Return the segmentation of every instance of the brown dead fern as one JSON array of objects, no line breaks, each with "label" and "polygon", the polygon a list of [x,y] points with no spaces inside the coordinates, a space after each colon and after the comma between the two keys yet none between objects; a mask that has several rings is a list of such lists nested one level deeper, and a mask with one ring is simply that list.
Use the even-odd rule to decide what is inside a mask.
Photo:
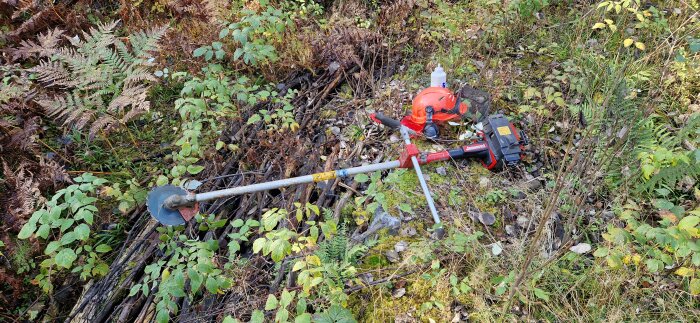
[{"label": "brown dead fern", "polygon": [[329,30],[325,37],[321,37],[315,41],[316,52],[319,53],[319,59],[326,64],[338,63],[343,69],[353,65],[362,66],[362,61],[363,53],[368,51],[379,43],[383,36],[376,32],[350,24],[340,24]]},{"label": "brown dead fern", "polygon": [[399,25],[405,21],[408,18],[416,4],[416,0],[397,0],[386,4],[381,7],[379,16],[377,20],[380,27],[387,27]]},{"label": "brown dead fern", "polygon": [[6,230],[19,231],[34,211],[37,204],[42,197],[39,187],[39,182],[35,180],[33,173],[29,171],[29,163],[23,163],[14,171],[3,161],[4,184],[7,194],[3,202],[4,209],[0,218]]},{"label": "brown dead fern", "polygon": [[153,52],[157,50],[157,44],[166,32],[166,27],[155,28],[147,31],[139,31],[127,37],[128,42],[124,42],[121,38],[114,36],[113,31],[118,22],[117,21],[91,28],[80,36],[67,38],[69,44],[58,48],[63,31],[56,29],[38,37],[38,42],[24,40],[20,47],[9,50],[15,59],[34,57],[43,59],[31,71],[36,73],[38,82],[49,91],[46,95],[37,98],[33,101],[43,108],[48,116],[60,121],[64,127],[81,130],[90,125],[89,137],[93,138],[98,132],[107,132],[148,111],[150,104],[147,98],[150,83],[156,80],[150,71]]}]

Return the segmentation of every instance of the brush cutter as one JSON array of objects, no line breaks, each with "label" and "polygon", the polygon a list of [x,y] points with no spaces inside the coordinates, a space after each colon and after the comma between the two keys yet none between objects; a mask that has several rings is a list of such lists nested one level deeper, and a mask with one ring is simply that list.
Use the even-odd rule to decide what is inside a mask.
[{"label": "brush cutter", "polygon": [[289,186],[324,181],[337,178],[345,178],[359,174],[398,168],[413,168],[416,172],[435,223],[440,225],[440,220],[431,195],[419,165],[446,160],[471,158],[478,159],[487,168],[493,170],[509,165],[516,165],[521,159],[522,146],[526,144],[526,138],[522,132],[518,132],[505,116],[500,114],[489,116],[486,120],[485,127],[480,139],[460,147],[433,153],[421,153],[415,145],[411,143],[410,136],[417,133],[399,122],[380,114],[372,116],[388,127],[399,129],[405,144],[398,160],[349,168],[303,176],[195,194],[178,187],[170,185],[157,187],[148,194],[147,207],[152,216],[161,223],[167,225],[183,225],[197,214],[200,202],[226,197],[276,189]]}]

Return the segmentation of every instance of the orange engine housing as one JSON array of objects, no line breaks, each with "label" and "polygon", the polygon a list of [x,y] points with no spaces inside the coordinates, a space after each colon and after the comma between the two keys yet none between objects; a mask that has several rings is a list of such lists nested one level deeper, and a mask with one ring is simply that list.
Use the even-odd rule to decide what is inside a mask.
[{"label": "orange engine housing", "polygon": [[426,122],[426,107],[432,106],[434,110],[433,119],[434,122],[445,122],[451,120],[458,119],[470,109],[464,101],[460,103],[458,114],[453,112],[449,113],[444,111],[452,111],[455,106],[457,98],[449,89],[440,87],[429,87],[420,92],[413,100],[412,105],[412,113],[402,119],[401,123],[414,130],[422,130],[423,126]]}]

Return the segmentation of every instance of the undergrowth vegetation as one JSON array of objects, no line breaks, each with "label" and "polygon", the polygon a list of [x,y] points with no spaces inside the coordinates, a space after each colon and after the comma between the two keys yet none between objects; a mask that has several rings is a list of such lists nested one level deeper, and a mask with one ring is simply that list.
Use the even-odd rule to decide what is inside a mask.
[{"label": "undergrowth vegetation", "polygon": [[[79,1],[7,1],[0,3],[0,161],[0,321],[191,321],[256,322],[659,321],[694,321],[699,320],[700,270],[700,4],[696,1],[640,1],[510,0],[281,1],[155,0],[109,2]],[[148,189],[169,184],[200,192],[396,159],[402,147],[397,135],[372,123],[368,114],[376,111],[395,117],[411,112],[410,100],[429,83],[429,75],[438,64],[445,68],[452,91],[467,85],[489,92],[487,108],[506,115],[531,138],[521,165],[499,172],[489,172],[476,162],[451,162],[423,166],[447,235],[438,237],[415,173],[411,169],[380,172],[201,203],[192,220],[180,226],[160,226],[145,207]],[[441,141],[413,140],[422,151],[436,151],[462,144],[480,128],[468,122],[441,128]]]}]

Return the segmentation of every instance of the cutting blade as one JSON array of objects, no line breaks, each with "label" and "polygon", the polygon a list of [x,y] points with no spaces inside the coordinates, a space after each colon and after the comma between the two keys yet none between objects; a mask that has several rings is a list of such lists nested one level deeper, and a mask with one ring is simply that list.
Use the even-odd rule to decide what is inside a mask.
[{"label": "cutting blade", "polygon": [[187,191],[179,187],[171,185],[166,185],[157,187],[150,191],[147,197],[147,207],[150,214],[160,223],[166,225],[180,225],[185,223],[186,221],[178,210],[169,209],[164,206],[164,203],[167,198],[174,195],[187,195]]}]

